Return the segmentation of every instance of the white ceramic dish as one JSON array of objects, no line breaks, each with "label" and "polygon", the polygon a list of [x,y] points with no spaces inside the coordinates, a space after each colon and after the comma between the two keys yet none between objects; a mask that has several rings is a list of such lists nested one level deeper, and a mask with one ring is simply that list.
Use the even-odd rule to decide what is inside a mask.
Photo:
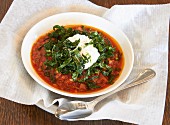
[{"label": "white ceramic dish", "polygon": [[[47,89],[55,93],[67,96],[72,97],[84,98],[97,96],[102,95],[111,91],[115,89],[119,86],[126,80],[130,73],[132,69],[134,60],[134,55],[132,47],[129,40],[123,32],[116,28],[113,24],[106,20],[100,17],[93,15],[85,13],[75,12],[71,12],[67,13],[63,13],[51,16],[44,19],[36,24],[29,30],[24,39],[22,44],[21,53],[23,63],[26,69],[32,78],[41,85]],[[96,92],[85,94],[75,94],[69,93],[55,89],[40,78],[33,68],[31,63],[30,56],[31,49],[33,44],[39,36],[40,36],[51,30],[54,25],[57,25],[55,24],[62,25],[72,25],[77,24],[86,25],[90,26],[95,27],[104,31],[110,35],[117,40],[123,51],[125,62],[123,70],[120,76],[116,82],[114,84],[107,88]]]}]

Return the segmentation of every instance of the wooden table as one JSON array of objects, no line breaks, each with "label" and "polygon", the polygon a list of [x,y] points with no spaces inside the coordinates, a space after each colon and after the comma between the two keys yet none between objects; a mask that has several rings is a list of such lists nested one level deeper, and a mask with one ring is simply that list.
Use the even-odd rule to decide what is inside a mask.
[{"label": "wooden table", "polygon": [[[127,125],[130,123],[126,123],[117,121],[106,120],[90,121],[80,121],[74,122],[62,121],[56,118],[52,115],[42,110],[35,106],[28,106],[15,103],[1,98],[0,101],[0,125],[55,125],[53,124],[60,125],[72,125],[70,124],[77,125],[81,125],[85,124],[90,125],[94,124],[95,125]],[[98,5],[104,6],[109,8],[114,5],[117,4],[161,4],[170,2],[170,0],[90,0],[94,3]],[[163,122],[163,125],[170,125],[170,76],[168,73],[168,82],[167,93],[165,110]],[[4,16],[5,15],[13,0],[0,0],[0,22]],[[168,64],[170,65],[170,48],[169,51],[169,59]],[[168,70],[170,74],[170,67],[169,66]]]}]

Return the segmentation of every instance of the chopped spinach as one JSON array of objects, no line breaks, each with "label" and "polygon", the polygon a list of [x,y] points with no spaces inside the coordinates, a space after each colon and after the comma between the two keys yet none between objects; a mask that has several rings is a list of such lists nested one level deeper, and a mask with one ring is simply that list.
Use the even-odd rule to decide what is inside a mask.
[{"label": "chopped spinach", "polygon": [[93,82],[87,82],[87,85],[89,89],[94,89],[99,88],[101,87],[97,85]]},{"label": "chopped spinach", "polygon": [[[48,34],[48,38],[46,43],[39,48],[40,50],[43,46],[44,47],[46,52],[46,57],[51,57],[44,62],[44,65],[51,68],[55,69],[59,72],[63,74],[71,74],[73,80],[79,82],[86,82],[89,89],[93,89],[101,87],[97,85],[92,81],[97,78],[98,78],[100,73],[101,73],[109,78],[108,83],[111,83],[115,77],[111,77],[112,69],[108,64],[108,58],[110,58],[114,57],[114,53],[116,50],[116,48],[114,48],[110,45],[110,41],[105,42],[105,40],[102,36],[102,34],[101,34],[96,31],[86,31],[86,30],[83,25],[81,31],[70,28],[66,28],[63,26],[56,25],[53,27],[53,31]],[[81,55],[80,52],[82,48],[76,46],[80,43],[80,39],[75,41],[76,42],[72,42],[66,38],[74,36],[75,34],[79,34],[88,36],[92,41],[86,44],[86,46],[90,44],[97,48],[100,55],[96,63],[95,62],[92,66],[85,70],[83,65],[89,61],[91,57],[87,55]],[[45,75],[50,77],[51,81],[55,81],[55,77],[47,72]],[[116,60],[120,60],[120,54],[117,54],[115,58]]]}]

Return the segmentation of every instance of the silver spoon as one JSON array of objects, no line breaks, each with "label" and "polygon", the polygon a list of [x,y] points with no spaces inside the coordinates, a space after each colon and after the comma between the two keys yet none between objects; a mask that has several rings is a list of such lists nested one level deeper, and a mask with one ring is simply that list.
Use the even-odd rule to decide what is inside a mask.
[{"label": "silver spoon", "polygon": [[98,97],[92,101],[88,102],[80,101],[69,101],[65,103],[58,107],[55,113],[55,116],[58,118],[63,119],[61,120],[74,119],[83,118],[88,116],[92,114],[94,111],[95,106],[101,101],[106,98],[120,91],[124,90],[128,88],[133,87],[146,82],[148,81],[156,75],[155,71],[154,71],[151,69],[146,69],[140,73],[137,77],[128,84],[124,84],[119,87],[115,90],[111,92],[104,95]]}]

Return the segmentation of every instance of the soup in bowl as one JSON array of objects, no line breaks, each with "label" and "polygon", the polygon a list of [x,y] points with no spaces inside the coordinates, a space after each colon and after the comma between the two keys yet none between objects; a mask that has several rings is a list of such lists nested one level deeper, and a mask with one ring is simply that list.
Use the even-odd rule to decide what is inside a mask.
[{"label": "soup in bowl", "polygon": [[55,15],[47,18],[41,21],[31,28],[25,37],[22,46],[21,52],[23,63],[26,69],[33,79],[46,88],[58,94],[64,95],[66,96],[84,98],[98,96],[109,92],[115,89],[123,83],[126,79],[132,70],[134,57],[133,56],[133,50],[131,45],[128,39],[123,32],[119,30],[112,24],[108,21],[102,18],[90,14],[74,12],[64,13]]}]

